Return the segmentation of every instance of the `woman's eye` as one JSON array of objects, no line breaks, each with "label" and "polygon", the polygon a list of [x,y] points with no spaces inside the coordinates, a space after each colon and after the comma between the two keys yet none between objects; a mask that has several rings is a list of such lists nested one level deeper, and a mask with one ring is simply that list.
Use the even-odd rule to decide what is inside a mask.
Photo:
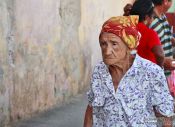
[{"label": "woman's eye", "polygon": [[115,42],[112,44],[115,46],[118,44]]},{"label": "woman's eye", "polygon": [[106,44],[106,42],[101,42],[100,44],[101,46],[105,46]]}]

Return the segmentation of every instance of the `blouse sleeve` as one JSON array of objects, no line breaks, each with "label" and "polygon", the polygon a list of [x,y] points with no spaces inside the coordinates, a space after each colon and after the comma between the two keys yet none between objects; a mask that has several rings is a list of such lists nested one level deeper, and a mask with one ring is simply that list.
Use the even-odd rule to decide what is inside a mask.
[{"label": "blouse sleeve", "polygon": [[149,38],[148,38],[150,43],[148,43],[148,47],[151,51],[153,47],[157,46],[161,46],[161,43],[159,38],[158,35],[154,30],[150,29],[149,33],[147,34],[149,34]]},{"label": "blouse sleeve", "polygon": [[88,101],[90,106],[102,106],[104,103],[105,98],[104,98],[101,85],[102,85],[101,81],[100,74],[97,67],[94,69],[94,71],[91,78],[90,88],[88,92],[87,91],[87,95]]},{"label": "blouse sleeve", "polygon": [[153,80],[156,82],[152,84],[152,105],[155,106],[156,110],[163,115],[169,117],[174,115],[174,111],[173,98],[170,93],[169,90],[165,76],[163,72],[163,69],[155,78],[154,76],[155,80]]}]

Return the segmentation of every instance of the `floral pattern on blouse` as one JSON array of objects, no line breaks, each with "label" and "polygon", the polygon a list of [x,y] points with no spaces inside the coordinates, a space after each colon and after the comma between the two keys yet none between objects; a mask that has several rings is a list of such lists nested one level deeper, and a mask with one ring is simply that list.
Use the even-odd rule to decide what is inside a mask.
[{"label": "floral pattern on blouse", "polygon": [[173,99],[168,89],[167,82],[162,69],[157,65],[147,60],[142,58],[137,54],[133,64],[123,77],[120,82],[116,91],[115,90],[112,82],[112,78],[110,74],[107,66],[102,62],[95,66],[94,71],[92,75],[91,82],[91,87],[87,94],[89,103],[93,108],[93,127],[156,127],[157,121],[153,110],[153,106],[155,106],[156,110],[162,114],[166,116],[170,116],[174,115],[173,110],[174,112]]}]

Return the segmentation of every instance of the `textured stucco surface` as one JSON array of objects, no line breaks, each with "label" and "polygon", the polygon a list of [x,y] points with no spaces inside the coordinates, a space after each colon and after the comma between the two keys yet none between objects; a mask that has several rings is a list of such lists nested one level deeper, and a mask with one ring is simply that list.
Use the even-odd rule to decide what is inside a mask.
[{"label": "textured stucco surface", "polygon": [[100,49],[98,43],[98,36],[102,23],[111,16],[122,15],[123,11],[123,6],[130,1],[111,0],[105,1],[107,0],[1,0],[0,3],[0,126],[4,126],[10,121],[18,120],[19,119],[29,117],[34,113],[40,112],[48,109],[56,105],[60,105],[69,100],[69,97],[73,96],[82,91],[88,86],[91,71],[94,64],[101,59]]}]

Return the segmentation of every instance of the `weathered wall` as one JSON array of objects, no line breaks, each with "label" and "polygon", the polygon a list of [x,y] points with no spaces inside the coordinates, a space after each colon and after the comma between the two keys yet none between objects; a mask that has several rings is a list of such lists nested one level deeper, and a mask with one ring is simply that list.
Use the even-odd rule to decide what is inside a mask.
[{"label": "weathered wall", "polygon": [[[10,15],[12,14],[12,10],[11,9],[13,4],[9,1],[7,0],[1,0],[0,3],[0,127],[2,127],[6,125],[9,121],[10,111],[9,104],[10,106],[9,97],[10,99],[10,95],[11,79],[10,81],[12,74],[11,76],[11,72],[9,69],[9,64],[10,60],[11,60],[9,56],[11,56],[12,53],[10,51],[13,45],[9,46],[11,42],[10,34],[12,34],[11,27],[12,27],[12,23],[10,19]],[[8,7],[8,3],[10,3],[9,5]]]},{"label": "weathered wall", "polygon": [[65,102],[72,96],[83,90],[88,84],[92,66],[99,60],[101,56],[98,44],[98,36],[102,23],[111,16],[122,15],[123,11],[123,6],[129,1],[111,0],[105,1],[107,0],[1,0],[0,3],[0,126],[4,126],[9,121],[31,116],[31,114],[45,110],[57,104],[60,105]]},{"label": "weathered wall", "polygon": [[79,31],[80,39],[80,43],[84,46],[90,45],[89,50],[91,50],[90,57],[91,55],[91,62],[92,66],[99,61],[100,58],[101,60],[100,46],[99,48],[98,39],[99,33],[101,29],[101,27],[105,20],[106,20],[113,16],[122,15],[123,13],[123,8],[126,4],[127,3],[131,3],[134,1],[132,0],[107,0],[109,1],[103,0],[82,0],[81,5],[81,14],[82,12],[81,18],[81,22]]}]

